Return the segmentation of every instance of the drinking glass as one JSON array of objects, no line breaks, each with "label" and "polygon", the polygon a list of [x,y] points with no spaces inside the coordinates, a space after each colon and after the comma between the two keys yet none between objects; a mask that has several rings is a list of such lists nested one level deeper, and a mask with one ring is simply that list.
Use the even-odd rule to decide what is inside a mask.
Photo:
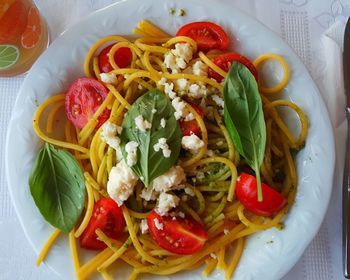
[{"label": "drinking glass", "polygon": [[47,25],[45,21],[41,16],[33,1],[29,0],[0,0],[0,76],[14,76],[28,71],[32,65],[42,52],[47,48],[49,40]]}]

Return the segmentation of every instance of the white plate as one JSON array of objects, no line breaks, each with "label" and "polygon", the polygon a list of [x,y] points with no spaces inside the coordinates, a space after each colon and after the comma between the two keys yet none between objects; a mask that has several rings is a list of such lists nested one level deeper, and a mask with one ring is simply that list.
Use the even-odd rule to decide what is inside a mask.
[{"label": "white plate", "polygon": [[[298,191],[295,203],[285,221],[286,228],[281,231],[274,229],[268,230],[255,235],[248,241],[245,250],[233,279],[280,279],[294,265],[317,232],[324,216],[330,196],[334,165],[334,144],[330,122],[323,102],[315,85],[301,61],[290,48],[277,36],[257,21],[234,9],[209,0],[177,0],[130,0],[121,2],[93,14],[67,31],[52,44],[31,69],[22,86],[15,105],[9,127],[6,146],[6,170],[10,193],[18,215],[25,232],[34,249],[37,253],[53,229],[43,220],[30,195],[28,184],[28,175],[39,148],[42,144],[33,132],[31,120],[37,105],[52,95],[66,89],[73,80],[83,75],[82,63],[85,55],[90,46],[101,37],[111,34],[129,34],[139,20],[148,19],[172,34],[182,25],[187,22],[208,20],[218,23],[229,32],[231,38],[235,37],[232,48],[252,58],[267,52],[279,53],[288,61],[291,71],[291,81],[285,91],[286,97],[300,106],[309,117],[310,129],[305,147],[297,156],[298,178]],[[73,279],[74,276],[68,244],[63,237],[52,249],[46,262],[54,271],[65,279]],[[186,279],[190,275],[196,279],[204,278],[198,270],[169,277],[171,278]],[[169,9],[173,7],[186,9],[186,17],[170,16]],[[215,272],[212,277],[216,279],[223,278],[219,272]],[[118,271],[119,277],[126,275],[124,270]],[[279,75],[276,70],[272,78]]]}]

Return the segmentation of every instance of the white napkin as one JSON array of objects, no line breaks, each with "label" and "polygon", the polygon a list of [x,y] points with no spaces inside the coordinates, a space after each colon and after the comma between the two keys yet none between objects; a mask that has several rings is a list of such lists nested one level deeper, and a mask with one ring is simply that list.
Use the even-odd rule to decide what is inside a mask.
[{"label": "white napkin", "polygon": [[346,110],[346,98],[344,90],[343,73],[343,39],[345,27],[344,19],[337,21],[326,30],[322,37],[322,41],[324,48],[324,54],[326,62],[326,66],[324,76],[323,85],[320,89],[328,110],[333,127],[335,141],[336,155],[336,164],[335,168],[333,190],[331,199],[326,217],[324,223],[328,230],[328,242],[331,254],[332,268],[334,275],[338,275],[342,278],[342,262],[342,240],[341,236],[342,230],[342,187],[347,129]]}]

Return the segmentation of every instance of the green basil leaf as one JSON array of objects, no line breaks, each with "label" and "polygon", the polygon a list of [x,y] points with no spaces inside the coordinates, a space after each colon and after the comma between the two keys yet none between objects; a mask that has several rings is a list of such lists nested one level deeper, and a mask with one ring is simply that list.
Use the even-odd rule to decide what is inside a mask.
[{"label": "green basil leaf", "polygon": [[[123,128],[121,136],[121,146],[124,159],[126,160],[127,154],[125,150],[125,145],[130,141],[134,141],[138,143],[137,154],[137,163],[130,167],[134,172],[147,187],[152,180],[168,171],[176,162],[180,153],[182,132],[181,131],[178,122],[174,116],[175,111],[168,97],[164,95],[160,90],[153,89],[140,97],[135,101],[127,113],[122,125]],[[157,153],[153,147],[160,138],[165,138],[171,152],[170,157],[164,157],[161,148]],[[141,114],[145,120],[151,123],[152,127],[143,132],[136,127],[135,120]],[[164,129],[160,124],[162,117],[167,121]]]},{"label": "green basil leaf", "polygon": [[233,63],[225,80],[224,89],[224,99],[225,103],[224,110],[224,120],[230,136],[237,149],[251,167],[255,171],[258,183],[258,200],[262,200],[260,176],[260,167],[264,159],[266,140],[266,129],[262,105],[262,101],[259,93],[256,80],[247,67],[240,63]]},{"label": "green basil leaf", "polygon": [[29,184],[31,193],[36,205],[43,216],[50,224],[64,232],[68,233],[73,228],[80,216],[84,207],[85,197],[85,192],[84,177],[79,165],[75,159],[69,152],[56,149],[53,145],[46,143],[39,153],[37,157],[29,178]]}]

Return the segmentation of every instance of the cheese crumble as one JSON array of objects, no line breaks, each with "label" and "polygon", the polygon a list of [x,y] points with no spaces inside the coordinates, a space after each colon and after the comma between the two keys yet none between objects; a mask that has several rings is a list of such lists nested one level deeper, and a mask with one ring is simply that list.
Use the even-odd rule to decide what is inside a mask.
[{"label": "cheese crumble", "polygon": [[204,143],[197,135],[193,134],[189,135],[191,136],[183,136],[181,141],[182,147],[183,148],[186,150],[190,151],[192,153],[197,153],[199,149],[203,147],[204,145]]},{"label": "cheese crumble", "polygon": [[120,149],[119,148],[120,142],[119,136],[118,138],[117,134],[120,134],[122,130],[122,128],[108,121],[102,125],[102,130],[100,135],[101,139],[105,142],[110,146],[116,150]]},{"label": "cheese crumble", "polygon": [[164,193],[161,193],[158,199],[158,204],[155,210],[158,214],[162,216],[166,215],[169,211],[171,209],[176,207],[179,203],[180,199],[175,195],[169,194],[162,192]]},{"label": "cheese crumble", "polygon": [[169,158],[171,154],[171,150],[169,148],[168,144],[166,143],[167,139],[165,138],[159,138],[157,143],[153,145],[153,149],[157,152],[160,150],[162,150],[163,155],[165,158]]},{"label": "cheese crumble", "polygon": [[130,167],[136,164],[137,162],[137,148],[139,145],[138,143],[134,141],[129,141],[125,146],[125,150],[127,154],[127,163]]},{"label": "cheese crumble", "polygon": [[101,73],[100,76],[101,81],[107,84],[117,84],[117,80],[118,82],[116,75],[113,73]]},{"label": "cheese crumble", "polygon": [[159,192],[166,192],[170,190],[177,189],[177,188],[182,182],[186,180],[186,175],[182,167],[180,166],[172,166],[168,171],[154,179],[151,183],[152,188],[156,191]]},{"label": "cheese crumble", "polygon": [[128,165],[122,159],[116,166],[112,167],[109,175],[109,179],[107,183],[107,191],[111,198],[116,201],[120,207],[129,197],[133,192],[135,186],[138,180],[138,179]]},{"label": "cheese crumble", "polygon": [[142,115],[140,115],[135,118],[135,124],[138,129],[142,132],[146,132],[147,129],[151,129],[152,125],[151,123],[146,120],[145,121]]}]

